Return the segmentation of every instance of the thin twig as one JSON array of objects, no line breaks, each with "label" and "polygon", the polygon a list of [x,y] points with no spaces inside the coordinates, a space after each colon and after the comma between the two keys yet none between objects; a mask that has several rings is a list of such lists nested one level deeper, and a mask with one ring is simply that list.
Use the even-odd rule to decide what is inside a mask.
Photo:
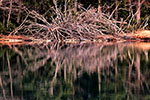
[{"label": "thin twig", "polygon": [[12,8],[12,1],[14,0],[10,0],[10,6],[8,15],[7,24],[7,28],[9,25],[10,19]]}]

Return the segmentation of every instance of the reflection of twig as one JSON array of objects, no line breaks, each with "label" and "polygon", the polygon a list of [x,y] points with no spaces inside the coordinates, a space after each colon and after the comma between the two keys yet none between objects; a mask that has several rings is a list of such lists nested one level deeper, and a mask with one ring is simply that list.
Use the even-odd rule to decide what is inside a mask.
[{"label": "reflection of twig", "polygon": [[0,85],[2,89],[3,93],[3,96],[5,100],[7,100],[6,97],[5,93],[5,89],[4,89],[1,77],[0,75]]},{"label": "reflection of twig", "polygon": [[97,67],[98,71],[98,81],[99,93],[101,92],[101,70],[99,66]]},{"label": "reflection of twig", "polygon": [[60,66],[59,67],[56,63],[56,68],[55,73],[50,85],[50,90],[49,91],[52,96],[53,94],[53,86],[57,76],[58,71]]},{"label": "reflection of twig", "polygon": [[19,51],[18,48],[14,47],[14,51],[19,54],[24,61],[25,65],[28,66],[28,64],[24,57],[23,52]]},{"label": "reflection of twig", "polygon": [[132,69],[134,62],[134,58],[131,58],[130,52],[128,50],[128,54],[131,61],[131,64],[129,61],[129,73],[128,76],[130,82],[131,79],[131,75]]},{"label": "reflection of twig", "polygon": [[67,72],[67,66],[64,66],[64,79],[66,82],[67,76],[67,74],[66,76]]},{"label": "reflection of twig", "polygon": [[33,64],[30,70],[33,72],[37,70],[41,67],[45,65],[47,62],[47,61],[50,57],[48,54],[46,58],[41,60],[34,63],[34,66]]},{"label": "reflection of twig", "polygon": [[146,61],[149,61],[148,54],[148,52],[146,51],[144,51]]},{"label": "reflection of twig", "polygon": [[13,98],[13,93],[12,80],[11,70],[10,63],[9,59],[8,52],[6,53],[8,66],[9,72],[10,83],[11,95],[12,100]]},{"label": "reflection of twig", "polygon": [[137,55],[136,58],[137,56],[136,60],[135,65],[137,72],[138,76],[138,80],[142,79],[141,78],[140,63],[140,57],[137,53]]},{"label": "reflection of twig", "polygon": [[[20,60],[19,56],[17,56],[17,60],[18,68],[18,76],[19,74],[18,79],[21,80],[22,80],[22,74],[20,73],[22,73]],[[23,89],[22,83],[23,82],[20,82],[21,94],[21,100],[23,100],[23,90],[22,87]]]}]

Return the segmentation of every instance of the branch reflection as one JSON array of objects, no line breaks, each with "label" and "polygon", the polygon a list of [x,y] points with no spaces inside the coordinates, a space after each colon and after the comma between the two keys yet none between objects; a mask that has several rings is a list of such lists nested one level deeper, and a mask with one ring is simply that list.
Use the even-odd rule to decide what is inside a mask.
[{"label": "branch reflection", "polygon": [[[101,44],[97,44],[60,44],[38,45],[33,45],[13,46],[9,47],[5,46],[0,46],[0,61],[1,59],[0,68],[0,86],[1,98],[6,99],[61,99],[97,99],[95,98],[104,99],[112,99],[116,98],[127,99],[139,99],[143,98],[148,99],[150,91],[149,87],[150,85],[149,79],[150,71],[149,73],[150,68],[148,67],[150,62],[148,61],[149,57],[149,48],[147,43],[140,44],[134,43],[121,43],[115,44],[109,43]],[[143,46],[146,45],[146,47]]]}]

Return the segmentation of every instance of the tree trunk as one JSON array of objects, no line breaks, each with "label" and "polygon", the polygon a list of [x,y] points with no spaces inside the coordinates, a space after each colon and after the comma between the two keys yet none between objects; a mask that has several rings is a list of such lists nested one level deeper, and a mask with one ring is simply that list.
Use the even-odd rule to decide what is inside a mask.
[{"label": "tree trunk", "polygon": [[[118,10],[116,9],[115,14],[115,20],[118,20]],[[116,7],[118,6],[118,0],[115,0]]]},{"label": "tree trunk", "polygon": [[77,12],[78,2],[78,0],[75,0],[74,3],[75,7],[74,5],[74,11]]},{"label": "tree trunk", "polygon": [[144,0],[138,0],[137,4],[136,5],[137,11],[136,14],[137,12],[136,16],[137,22],[139,25],[140,23],[141,16],[140,18],[141,14],[141,5],[146,1]]},{"label": "tree trunk", "polygon": [[19,5],[19,11],[17,17],[17,23],[21,22],[20,21],[21,13],[21,8],[22,4],[21,1],[18,1]]},{"label": "tree trunk", "polygon": [[101,6],[101,0],[98,0],[98,13],[101,14],[102,13]]},{"label": "tree trunk", "polygon": [[10,19],[12,8],[12,1],[14,0],[10,0],[10,4],[8,16],[7,23],[7,28],[9,25]]},{"label": "tree trunk", "polygon": [[141,11],[140,12],[141,8],[141,0],[138,0],[137,4],[136,5],[136,10],[137,8],[136,12],[137,10],[136,14],[136,18],[138,25],[140,23],[140,19]]},{"label": "tree trunk", "polygon": [[2,4],[2,0],[0,0],[0,7]]}]

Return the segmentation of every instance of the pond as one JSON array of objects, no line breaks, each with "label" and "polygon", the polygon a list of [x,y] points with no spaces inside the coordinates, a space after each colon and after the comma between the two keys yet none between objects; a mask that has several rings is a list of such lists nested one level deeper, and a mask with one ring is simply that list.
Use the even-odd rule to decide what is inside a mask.
[{"label": "pond", "polygon": [[0,45],[0,99],[29,100],[135,100],[139,99],[144,100],[150,100],[150,60],[150,43],[142,42],[126,42],[124,43],[92,43],[70,44],[57,43],[53,44],[46,44],[38,45],[40,44],[28,45]]}]

